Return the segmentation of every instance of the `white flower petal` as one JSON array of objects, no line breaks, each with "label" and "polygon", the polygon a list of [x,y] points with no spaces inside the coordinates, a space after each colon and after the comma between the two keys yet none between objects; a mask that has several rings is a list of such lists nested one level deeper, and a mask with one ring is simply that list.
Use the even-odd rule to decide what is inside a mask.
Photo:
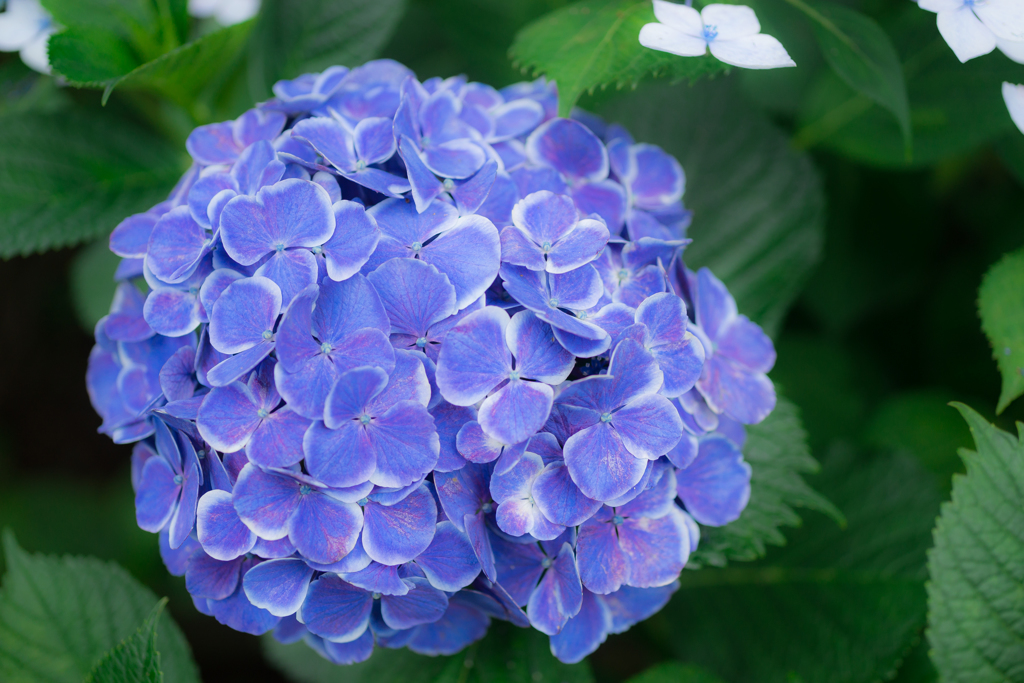
[{"label": "white flower petal", "polygon": [[706,54],[707,43],[701,38],[692,36],[664,24],[652,23],[642,26],[639,36],[640,45],[653,49],[667,52],[682,56],[701,56]]},{"label": "white flower petal", "polygon": [[34,70],[41,73],[49,74],[51,70],[48,60],[48,41],[52,32],[48,30],[38,34],[36,38],[20,50],[20,57],[25,64]]},{"label": "white flower petal", "polygon": [[0,51],[11,52],[20,50],[36,38],[40,32],[49,22],[49,16],[36,0],[8,0],[6,11],[0,13]]},{"label": "white flower petal", "polygon": [[983,2],[976,2],[973,7],[975,13],[992,33],[998,38],[1013,41],[1024,41],[1024,3],[1019,0],[987,0]]},{"label": "white flower petal", "polygon": [[1024,132],[1024,85],[1015,85],[1005,81],[1002,85],[1002,91],[1003,97],[1012,119],[1023,134]]},{"label": "white flower petal", "polygon": [[964,0],[918,0],[919,8],[936,13],[947,11],[954,11],[964,6]]},{"label": "white flower petal", "polygon": [[1009,58],[1017,63],[1024,64],[1024,41],[1017,42],[1015,41],[1009,41],[997,38],[997,47]]},{"label": "white flower petal", "polygon": [[969,8],[964,7],[955,11],[949,12],[939,12],[937,19],[937,25],[940,33],[960,61],[964,63],[971,59],[988,53],[996,48],[996,40],[994,35],[977,17]]},{"label": "white flower petal", "polygon": [[760,33],[761,28],[753,9],[746,6],[719,4],[710,4],[703,8],[701,16],[705,27],[717,33],[715,40],[732,40],[755,35]]},{"label": "white flower petal", "polygon": [[759,34],[732,40],[714,40],[708,45],[712,54],[721,61],[734,66],[751,69],[766,69],[796,66],[781,43],[773,37],[765,34]]},{"label": "white flower petal", "polygon": [[653,0],[653,7],[655,16],[661,23],[672,27],[693,37],[701,37],[703,33],[703,26],[700,13],[695,9],[689,6],[668,2],[664,0]]},{"label": "white flower petal", "polygon": [[222,3],[220,8],[215,16],[218,22],[224,26],[228,26],[246,21],[254,16],[258,13],[260,6],[260,0],[229,0]]},{"label": "white flower petal", "polygon": [[199,18],[205,18],[214,16],[220,9],[224,0],[188,0],[188,13],[192,16]]}]

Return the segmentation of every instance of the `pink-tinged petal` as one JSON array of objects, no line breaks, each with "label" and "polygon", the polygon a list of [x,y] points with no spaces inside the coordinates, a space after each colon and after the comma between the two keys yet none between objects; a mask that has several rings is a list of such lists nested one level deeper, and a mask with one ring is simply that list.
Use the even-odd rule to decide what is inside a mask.
[{"label": "pink-tinged petal", "polygon": [[194,597],[215,600],[220,600],[232,595],[238,586],[240,569],[243,563],[242,559],[225,562],[214,559],[202,552],[196,552],[188,562],[186,572],[186,588]]},{"label": "pink-tinged petal", "polygon": [[383,564],[396,565],[412,560],[429,546],[435,534],[437,510],[433,497],[424,485],[402,501],[387,507],[374,503],[366,504],[362,540],[365,551],[372,559]]},{"label": "pink-tinged petal", "polygon": [[569,620],[578,613],[582,605],[582,585],[574,554],[569,544],[564,542],[560,551],[532,594],[527,605],[527,614],[533,626],[548,635],[556,635]]},{"label": "pink-tinged petal", "polygon": [[514,315],[505,331],[506,342],[515,359],[516,369],[522,377],[539,381],[555,386],[565,381],[574,367],[574,357],[559,344],[555,338],[551,326],[538,318],[532,311],[521,311]]},{"label": "pink-tinged petal", "polygon": [[262,341],[272,337],[275,322],[282,308],[282,295],[279,286],[267,278],[256,276],[234,282],[226,288],[217,301],[212,312],[209,333],[211,343],[219,352],[233,354],[247,350]]},{"label": "pink-tinged petal", "polygon": [[379,295],[390,320],[390,334],[406,334],[417,338],[425,336],[430,326],[456,313],[456,293],[447,276],[432,265],[421,260],[409,258],[396,258],[387,261],[367,276]]},{"label": "pink-tinged petal", "polygon": [[552,166],[572,183],[587,181],[595,182],[606,178],[609,170],[609,160],[604,144],[585,125],[570,119],[555,118],[537,128],[529,137],[526,143],[527,153],[532,163]]},{"label": "pink-tinged petal", "polygon": [[594,515],[601,506],[600,502],[591,499],[584,495],[573,481],[567,468],[560,462],[553,462],[545,467],[533,482],[532,494],[538,508],[545,518],[556,524],[564,526],[578,526]]},{"label": "pink-tinged petal", "polygon": [[318,276],[318,267],[315,256],[309,251],[304,249],[289,249],[275,253],[255,271],[255,275],[270,279],[278,285],[282,293],[282,307],[286,308],[298,294],[311,285],[315,284]]},{"label": "pink-tinged petal", "polygon": [[290,521],[289,538],[303,556],[314,562],[327,564],[339,561],[353,550],[358,539],[364,516],[358,505],[340,501],[321,491],[300,489],[299,503],[296,512]]},{"label": "pink-tinged petal", "polygon": [[367,629],[373,604],[373,600],[369,592],[356,587],[331,574],[326,574],[311,583],[307,592],[306,599],[298,613],[299,620],[304,623],[310,632],[335,642],[351,642],[362,636]]},{"label": "pink-tinged petal", "polygon": [[452,229],[445,232],[421,250],[420,254],[422,259],[436,266],[438,270],[447,275],[456,292],[456,304],[459,309],[464,308],[483,295],[498,274],[501,250],[499,232],[488,219],[479,215],[468,215],[460,218]]},{"label": "pink-tinged petal", "polygon": [[204,440],[221,453],[237,451],[244,447],[262,420],[257,413],[258,407],[250,390],[239,381],[226,386],[214,388],[203,400],[197,420],[197,427]]},{"label": "pink-tinged petal", "polygon": [[607,423],[601,422],[576,433],[567,440],[564,446],[565,461],[573,480],[584,494],[591,499],[602,501],[614,499],[627,491],[640,480],[646,469],[646,459],[633,456],[625,447],[617,432]]},{"label": "pink-tinged petal", "polygon": [[630,564],[620,546],[616,526],[609,521],[599,521],[595,518],[580,527],[577,542],[577,555],[582,583],[590,591],[603,595],[615,592],[629,579]]},{"label": "pink-tinged petal", "polygon": [[592,653],[605,641],[612,626],[612,616],[603,598],[596,595],[588,590],[584,590],[581,608],[578,614],[567,622],[558,634],[551,636],[550,641],[552,654],[561,661],[568,664],[576,664]]},{"label": "pink-tinged petal", "polygon": [[724,437],[712,436],[701,440],[698,455],[692,464],[677,474],[677,491],[688,511],[699,523],[710,526],[722,526],[738,518],[749,501],[751,468],[743,459],[742,454],[733,443]]},{"label": "pink-tinged petal", "polygon": [[489,463],[497,459],[505,448],[505,444],[487,435],[477,421],[471,421],[463,424],[456,436],[456,445],[459,453],[469,462],[478,464]]},{"label": "pink-tinged petal", "polygon": [[357,161],[354,141],[352,135],[339,121],[325,117],[312,117],[298,122],[291,131],[294,139],[305,141],[311,146],[333,166],[342,171],[354,171],[357,167]]},{"label": "pink-tinged petal", "polygon": [[253,605],[266,610],[275,616],[285,617],[296,613],[305,600],[313,570],[301,559],[283,558],[263,562],[250,569],[243,575],[243,586],[246,596]]},{"label": "pink-tinged petal", "polygon": [[464,530],[463,520],[466,515],[476,515],[484,504],[490,502],[490,494],[488,488],[490,473],[490,467],[470,463],[459,470],[448,473],[436,473],[434,479],[435,486],[439,500],[446,515],[460,530]]},{"label": "pink-tinged petal", "polygon": [[542,250],[529,236],[524,230],[515,226],[508,226],[502,229],[500,236],[501,244],[501,261],[537,271],[545,270],[547,263]]},{"label": "pink-tinged petal", "polygon": [[383,390],[367,403],[367,414],[378,416],[387,411],[401,401],[411,401],[426,407],[430,406],[432,390],[430,380],[427,371],[427,366],[431,362],[418,353],[399,349],[393,350],[384,342],[382,335],[378,340],[382,349],[386,349],[390,357],[395,359],[387,383]]},{"label": "pink-tinged petal", "polygon": [[199,501],[197,511],[197,531],[199,540],[207,554],[217,560],[229,561],[248,553],[256,543],[256,535],[241,522],[234,508],[231,494],[225,491],[214,490],[206,493]]},{"label": "pink-tinged petal", "polygon": [[515,444],[522,442],[540,430],[548,418],[553,401],[553,391],[550,386],[542,383],[513,379],[500,389],[486,398],[481,405],[478,414],[478,420],[484,432],[493,438],[504,443]]},{"label": "pink-tinged petal", "polygon": [[716,355],[706,361],[701,379],[697,383],[697,387],[711,408],[718,412],[724,412],[743,424],[758,424],[775,408],[776,398],[774,386],[769,378],[763,374],[750,372],[721,356]]},{"label": "pink-tinged petal", "polygon": [[469,585],[480,574],[480,566],[466,532],[460,531],[450,520],[437,523],[435,535],[427,549],[421,552],[415,559],[416,564],[422,569],[428,580],[434,587],[447,592],[456,592]]},{"label": "pink-tinged petal", "polygon": [[336,226],[333,235],[321,248],[325,257],[328,275],[332,280],[339,281],[345,280],[356,274],[366,263],[377,246],[381,235],[376,223],[359,203],[343,200],[333,205]]},{"label": "pink-tinged petal", "polygon": [[146,264],[154,276],[167,283],[176,283],[185,280],[195,269],[201,259],[209,249],[211,241],[205,230],[192,219],[187,207],[182,206],[171,210],[158,220],[150,235],[146,258]]},{"label": "pink-tinged petal", "polygon": [[168,523],[175,511],[181,491],[181,483],[174,480],[179,477],[163,457],[153,457],[148,460],[143,468],[135,499],[137,523],[144,530],[154,533],[161,531]]},{"label": "pink-tinged petal", "polygon": [[388,383],[388,375],[383,369],[375,367],[360,367],[342,374],[334,386],[328,397],[324,413],[324,424],[331,429],[337,429],[347,422],[358,419],[365,411],[371,399],[380,393]]},{"label": "pink-tinged petal", "polygon": [[645,588],[669,585],[677,579],[689,556],[690,540],[681,511],[674,507],[671,513],[657,519],[642,518],[626,520],[619,528],[619,544],[629,563],[630,571],[626,584],[636,587]]},{"label": "pink-tinged petal", "polygon": [[437,461],[440,449],[439,440],[433,424],[433,419],[422,404],[412,401],[399,401],[386,412],[373,420],[368,431],[376,458],[376,468],[369,479],[378,486],[391,487],[401,487],[411,483],[431,470]]},{"label": "pink-tinged petal", "polygon": [[639,458],[654,460],[665,454],[677,444],[683,433],[683,423],[674,406],[663,396],[656,394],[649,394],[632,401],[612,416],[611,422],[628,451]]},{"label": "pink-tinged petal", "polygon": [[272,140],[280,134],[288,119],[283,113],[267,109],[256,108],[248,110],[236,119],[232,124],[232,137],[241,149],[263,140]]},{"label": "pink-tinged petal", "polygon": [[385,623],[391,628],[401,630],[424,624],[428,624],[438,621],[443,615],[448,606],[448,598],[443,592],[431,586],[426,579],[412,577],[406,580],[413,584],[413,588],[405,596],[383,596],[381,600],[381,615]]},{"label": "pink-tinged petal", "polygon": [[260,189],[256,196],[237,196],[222,210],[220,235],[227,254],[241,265],[252,265],[267,253],[289,247],[315,247],[323,244],[332,236],[335,226],[335,219],[328,193],[316,183],[298,179],[289,179]]},{"label": "pink-tinged petal", "polygon": [[278,540],[288,535],[291,519],[298,507],[301,498],[299,482],[288,476],[271,472],[264,472],[254,465],[247,463],[238,476],[232,496],[235,507],[241,520],[261,538],[268,540]]},{"label": "pink-tinged petal", "polygon": [[311,475],[331,487],[348,487],[357,485],[367,481],[376,469],[376,453],[373,449],[371,440],[365,429],[357,421],[350,421],[333,430],[328,428],[318,421],[312,424],[304,435],[303,448],[307,468]]},{"label": "pink-tinged petal", "polygon": [[467,317],[447,334],[438,357],[437,382],[444,398],[455,405],[473,405],[482,399],[511,372],[511,355],[505,343],[505,330],[509,322],[508,314],[496,307],[487,307]]},{"label": "pink-tinged petal", "polygon": [[776,358],[776,353],[771,340],[760,327],[744,316],[738,316],[724,328],[716,340],[714,352],[730,359],[735,363],[754,373],[767,373],[773,368]]},{"label": "pink-tinged petal", "polygon": [[304,434],[312,422],[299,415],[286,406],[269,415],[261,423],[252,435],[245,448],[246,454],[250,461],[262,467],[285,468],[300,462],[304,456],[302,445]]},{"label": "pink-tinged petal", "polygon": [[511,536],[518,537],[533,532],[538,523],[540,515],[533,503],[527,499],[510,500],[500,504],[496,513],[496,521],[500,529]]},{"label": "pink-tinged petal", "polygon": [[459,453],[457,437],[463,427],[476,419],[476,413],[473,409],[459,406],[455,406],[443,400],[441,403],[430,411],[439,437],[439,456],[438,461],[435,465],[435,471],[448,472],[460,469],[466,464],[467,460]]}]

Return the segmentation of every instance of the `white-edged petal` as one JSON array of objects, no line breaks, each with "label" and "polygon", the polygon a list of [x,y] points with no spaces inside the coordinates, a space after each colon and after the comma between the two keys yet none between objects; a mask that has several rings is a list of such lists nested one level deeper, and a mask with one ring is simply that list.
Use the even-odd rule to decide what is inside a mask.
[{"label": "white-edged petal", "polygon": [[919,0],[918,4],[920,8],[935,13],[956,10],[964,6],[964,0]]},{"label": "white-edged petal", "polygon": [[715,37],[711,42],[718,40],[732,40],[755,35],[760,33],[761,28],[753,9],[747,6],[718,4],[710,4],[703,8],[701,15],[705,29],[709,32],[715,33]]},{"label": "white-edged petal", "polygon": [[664,24],[650,23],[642,27],[639,36],[640,44],[649,48],[682,56],[701,56],[706,54],[707,43],[701,38],[689,35]]},{"label": "white-edged petal", "polygon": [[1024,3],[1019,0],[984,0],[973,5],[974,12],[990,31],[998,38],[1011,41],[1024,41]]},{"label": "white-edged petal", "polygon": [[703,25],[700,12],[691,7],[661,0],[653,0],[654,13],[658,21],[694,37],[701,37],[703,33]]},{"label": "white-edged petal", "polygon": [[733,40],[714,40],[709,43],[709,48],[712,54],[721,61],[734,66],[751,69],[767,69],[796,66],[781,43],[773,37],[765,34],[757,34]]},{"label": "white-edged petal", "polygon": [[1024,85],[1015,85],[1005,81],[1002,85],[1002,94],[1008,110],[1012,119],[1023,134],[1024,132]]},{"label": "white-edged petal", "polygon": [[48,43],[49,39],[52,34],[52,30],[47,30],[38,34],[34,40],[20,50],[20,57],[25,64],[34,70],[41,73],[48,74],[52,71],[48,60]]},{"label": "white-edged petal", "polygon": [[0,51],[5,52],[19,51],[31,43],[50,23],[49,15],[41,6],[37,0],[8,0],[6,10],[0,14]]},{"label": "white-edged petal", "polygon": [[218,22],[224,26],[228,26],[243,22],[253,17],[258,13],[260,6],[260,0],[227,0],[221,4],[220,9],[216,12],[215,17]]},{"label": "white-edged petal", "polygon": [[1024,65],[1024,41],[1010,41],[996,38],[997,47],[1011,60]]},{"label": "white-edged petal", "polygon": [[996,40],[994,35],[968,7],[963,7],[954,11],[944,11],[939,13],[937,19],[938,30],[959,60],[964,63],[974,58],[988,53],[996,48]]}]

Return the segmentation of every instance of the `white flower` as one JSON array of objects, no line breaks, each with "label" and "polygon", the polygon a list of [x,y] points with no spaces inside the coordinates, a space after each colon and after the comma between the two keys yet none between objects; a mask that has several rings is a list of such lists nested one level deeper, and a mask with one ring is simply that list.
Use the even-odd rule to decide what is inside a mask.
[{"label": "white flower", "polygon": [[1012,119],[1020,131],[1024,134],[1024,85],[1015,85],[1005,81],[1002,85],[1002,91],[1003,97]]},{"label": "white flower", "polygon": [[997,47],[1015,62],[1024,63],[1024,0],[918,0],[919,7],[937,14],[937,25],[940,33],[957,57],[962,63],[979,56],[990,53]]},{"label": "white flower", "polygon": [[42,73],[50,73],[47,51],[48,38],[56,29],[51,17],[37,0],[7,0],[5,11],[0,12],[0,51],[5,52],[19,51],[22,61],[31,68]]},{"label": "white flower", "polygon": [[188,0],[188,10],[190,15],[200,18],[212,17],[220,24],[228,26],[248,20],[258,13],[260,6],[260,0]]},{"label": "white flower", "polygon": [[774,37],[760,33],[760,25],[753,10],[746,6],[715,4],[708,5],[700,12],[689,6],[676,4],[660,0],[653,0],[655,17],[660,21],[642,26],[638,41],[646,47],[683,56],[703,56],[708,48],[717,59],[734,66],[753,69],[765,69],[796,66],[781,43]]}]

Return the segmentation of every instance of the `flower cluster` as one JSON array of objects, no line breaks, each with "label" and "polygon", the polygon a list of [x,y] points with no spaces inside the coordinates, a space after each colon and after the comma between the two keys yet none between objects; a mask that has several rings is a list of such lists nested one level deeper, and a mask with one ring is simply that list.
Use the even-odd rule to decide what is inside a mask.
[{"label": "flower cluster", "polygon": [[364,661],[376,646],[449,654],[482,637],[494,618],[548,633],[555,656],[572,663],[665,605],[704,525],[720,526],[737,518],[749,499],[751,469],[743,460],[744,426],[762,421],[774,407],[773,346],[760,328],[739,313],[725,286],[706,268],[693,273],[683,263],[689,214],[683,207],[684,171],[671,155],[589,115],[558,118],[556,88],[542,80],[497,90],[462,78],[419,80],[405,67],[384,59],[350,70],[339,66],[275,85],[275,98],[231,121],[196,128],[186,145],[195,163],[164,203],[125,220],[111,233],[110,248],[122,258],[112,310],[98,325],[86,383],[105,432],[119,443],[135,443],[132,459],[138,524],[159,536],[169,571],[182,574],[199,610],[240,631],[305,641],[334,663]]}]

